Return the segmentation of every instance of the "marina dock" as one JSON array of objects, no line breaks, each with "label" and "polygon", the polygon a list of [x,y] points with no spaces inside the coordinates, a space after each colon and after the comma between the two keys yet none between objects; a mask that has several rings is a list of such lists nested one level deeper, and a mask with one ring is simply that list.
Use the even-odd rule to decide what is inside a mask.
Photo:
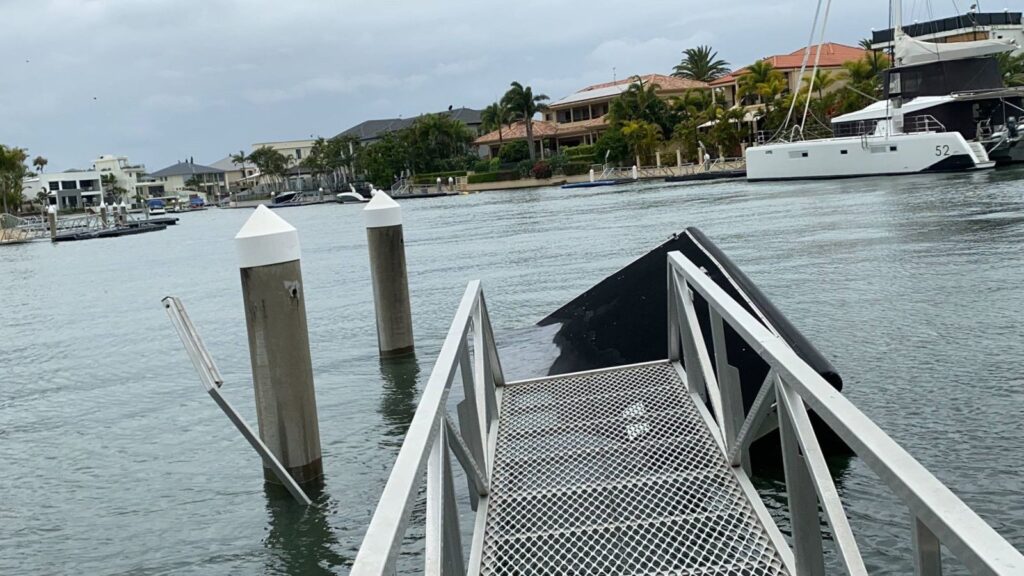
[{"label": "marina dock", "polygon": [[[668,349],[664,360],[506,383],[480,282],[471,282],[463,296],[351,572],[355,576],[393,574],[416,497],[426,476],[425,574],[487,574],[491,575],[593,573],[630,574],[825,575],[824,546],[833,546],[846,574],[868,574],[811,420],[812,412],[837,434],[899,499],[912,519],[910,540],[917,574],[939,576],[944,547],[974,574],[1024,574],[1024,557],[791,349],[768,322],[753,315],[680,252],[668,255]],[[748,450],[752,442],[778,429],[787,491],[791,538],[785,538],[751,482]],[[740,386],[740,367],[730,364],[728,338],[737,336],[771,367],[753,401],[746,407]],[[472,542],[464,547],[451,456],[465,472],[474,516]],[[831,535],[824,538],[819,505]],[[461,380],[461,402],[452,384]]]}]

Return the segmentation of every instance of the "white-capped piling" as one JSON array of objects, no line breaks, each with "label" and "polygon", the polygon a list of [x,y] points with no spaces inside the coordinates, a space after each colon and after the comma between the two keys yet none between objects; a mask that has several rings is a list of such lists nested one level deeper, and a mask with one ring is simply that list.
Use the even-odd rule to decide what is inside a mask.
[{"label": "white-capped piling", "polygon": [[595,180],[595,172],[593,168],[592,167],[589,171],[589,180],[590,182],[594,182]]},{"label": "white-capped piling", "polygon": [[50,233],[51,241],[55,242],[57,235],[57,211],[55,206],[51,205],[47,210],[47,219]]},{"label": "white-capped piling", "polygon": [[[316,481],[322,476],[321,450],[300,258],[300,248],[297,230],[267,207],[260,205],[235,237],[242,286],[260,437],[296,481],[301,484]],[[264,467],[265,480],[277,483],[276,478],[271,470]]]},{"label": "white-capped piling", "polygon": [[127,212],[127,205],[123,200],[120,205],[119,206],[119,211],[118,209],[120,224],[122,227],[127,226],[128,219]]},{"label": "white-capped piling", "polygon": [[99,209],[101,222],[104,229],[108,228],[108,208],[105,202],[101,200]]},{"label": "white-capped piling", "polygon": [[637,165],[633,165],[632,168],[631,173],[633,181],[634,180],[638,180],[638,169]]},{"label": "white-capped piling", "polygon": [[378,191],[363,210],[364,222],[366,227],[375,307],[379,349],[381,357],[394,357],[414,352],[414,344],[411,309],[405,253],[401,206],[383,191]]}]

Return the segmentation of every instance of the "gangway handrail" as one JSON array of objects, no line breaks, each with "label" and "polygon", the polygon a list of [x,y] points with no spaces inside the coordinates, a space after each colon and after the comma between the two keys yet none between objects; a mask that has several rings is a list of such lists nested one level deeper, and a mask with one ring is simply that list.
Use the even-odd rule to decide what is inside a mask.
[{"label": "gangway handrail", "polygon": [[[426,502],[425,561],[427,574],[466,574],[453,486],[449,450],[456,456],[475,490],[471,497],[479,516],[485,511],[492,467],[493,442],[496,438],[498,413],[497,389],[505,383],[480,282],[476,279],[468,285],[438,356],[350,573],[354,576],[393,574],[408,521],[426,469]],[[458,426],[449,415],[445,406],[458,368],[467,400],[458,409]],[[469,351],[472,332],[472,359]],[[477,548],[473,556],[480,556]]]},{"label": "gangway handrail", "polygon": [[[917,574],[931,576],[941,575],[941,543],[974,575],[1024,575],[1024,556],[906,451],[805,362],[771,329],[762,324],[697,267],[678,252],[668,254],[669,358],[684,362],[688,389],[708,399],[717,422],[720,441],[733,466],[745,466],[747,445],[763,431],[763,423],[775,408],[779,424],[793,532],[793,546],[798,574],[824,574],[818,503],[822,506],[840,557],[849,574],[866,574],[858,549],[808,417],[809,408],[870,467],[910,510],[912,543]],[[771,368],[748,415],[744,418],[737,370],[727,362],[724,327],[727,323]],[[707,301],[713,345],[707,348],[696,315],[693,291]]]}]

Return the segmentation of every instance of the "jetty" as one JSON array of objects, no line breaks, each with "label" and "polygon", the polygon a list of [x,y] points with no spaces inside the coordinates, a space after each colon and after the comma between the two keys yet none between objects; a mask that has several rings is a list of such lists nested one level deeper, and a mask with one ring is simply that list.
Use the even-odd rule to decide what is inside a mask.
[{"label": "jetty", "polygon": [[[413,509],[426,488],[424,574],[586,574],[825,575],[824,548],[829,545],[847,575],[868,573],[818,439],[821,427],[838,436],[903,504],[911,527],[906,536],[919,575],[940,576],[945,551],[974,574],[1024,575],[1024,557],[804,360],[750,301],[738,299],[680,251],[667,253],[667,349],[658,360],[517,381],[505,379],[481,282],[470,282],[457,310],[353,566],[353,576],[394,574]],[[753,442],[776,435],[785,474],[789,522],[785,537],[751,482],[750,448]],[[753,353],[768,369],[753,397],[744,396],[740,384],[748,367],[739,357]],[[470,511],[459,509],[454,460],[466,478]],[[462,530],[461,514],[472,516],[471,530]],[[830,536],[823,538],[822,516]]]}]

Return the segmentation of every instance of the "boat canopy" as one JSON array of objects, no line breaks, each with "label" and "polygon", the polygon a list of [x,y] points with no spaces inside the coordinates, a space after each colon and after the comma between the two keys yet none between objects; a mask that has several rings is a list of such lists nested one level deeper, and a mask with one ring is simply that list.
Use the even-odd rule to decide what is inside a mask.
[{"label": "boat canopy", "polygon": [[[850,122],[879,120],[885,118],[893,111],[893,106],[885,100],[879,100],[860,110],[832,118],[831,123],[838,124]],[[920,96],[903,103],[901,109],[905,116],[956,100],[953,96]]]},{"label": "boat canopy", "polygon": [[165,208],[166,206],[165,202],[161,199],[151,199],[147,201],[147,206],[150,208]]},{"label": "boat canopy", "polygon": [[948,60],[957,60],[991,55],[1011,51],[1018,48],[1011,39],[983,40],[945,43],[929,42],[902,35],[897,38],[894,49],[896,62],[901,66],[910,66]]}]

